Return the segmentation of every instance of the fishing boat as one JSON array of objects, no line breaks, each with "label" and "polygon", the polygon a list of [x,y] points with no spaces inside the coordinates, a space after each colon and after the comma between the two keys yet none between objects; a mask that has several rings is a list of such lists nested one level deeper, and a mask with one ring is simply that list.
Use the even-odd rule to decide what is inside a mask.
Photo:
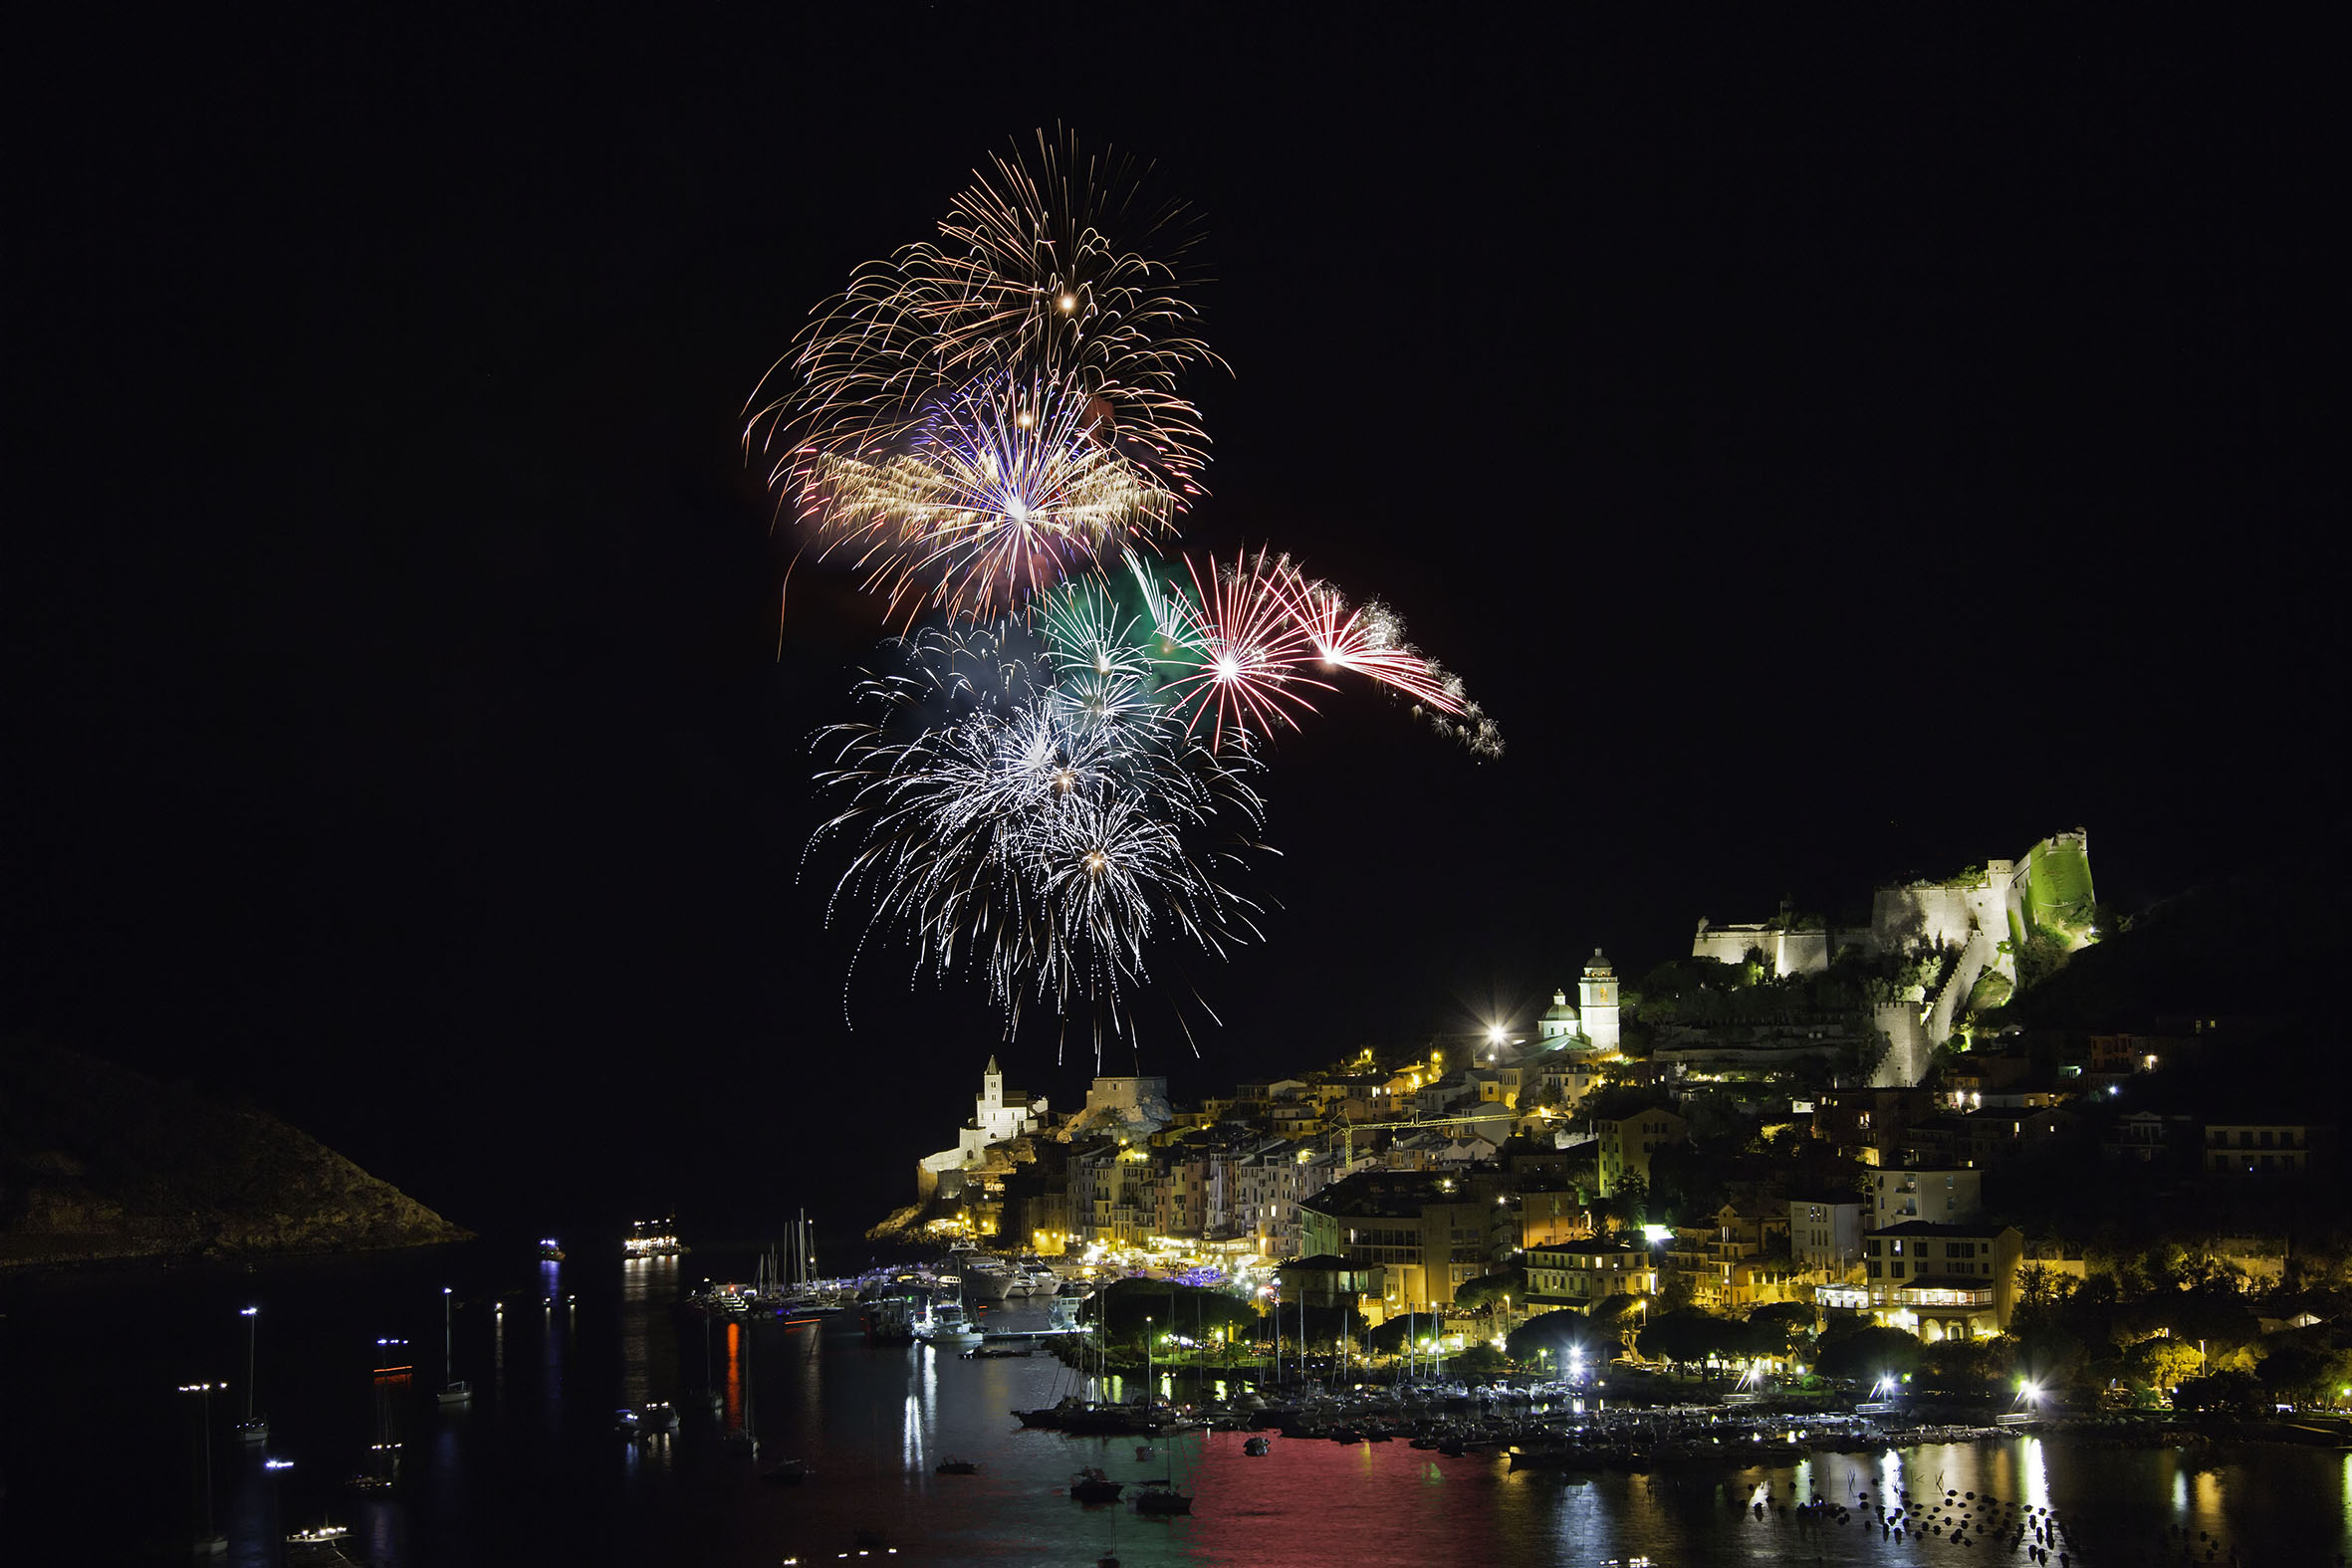
[{"label": "fishing boat", "polygon": [[913,1326],[913,1338],[930,1343],[971,1343],[982,1339],[981,1330],[971,1323],[960,1304],[933,1299],[926,1304],[923,1312]]},{"label": "fishing boat", "polygon": [[544,1261],[560,1262],[565,1260],[566,1254],[557,1238],[549,1237],[539,1240],[539,1257]]}]

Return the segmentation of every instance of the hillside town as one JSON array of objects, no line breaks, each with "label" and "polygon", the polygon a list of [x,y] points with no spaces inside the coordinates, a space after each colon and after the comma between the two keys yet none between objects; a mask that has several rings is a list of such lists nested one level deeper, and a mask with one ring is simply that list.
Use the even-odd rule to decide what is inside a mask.
[{"label": "hillside town", "polygon": [[1362,1046],[1180,1105],[1161,1076],[1098,1076],[1068,1112],[1009,1086],[993,1055],[955,1145],[919,1162],[917,1198],[876,1234],[1043,1259],[1063,1273],[1169,1279],[1322,1308],[1320,1335],[1345,1354],[1399,1319],[1439,1325],[1439,1342],[1505,1366],[1575,1354],[1783,1386],[1836,1376],[1979,1398],[2004,1390],[2089,1407],[2328,1408],[2348,1403],[2352,1360],[2337,1338],[2351,1316],[2333,1107],[2279,1088],[2238,1088],[2230,1063],[2277,1034],[2274,1018],[2158,1013],[2106,1028],[2040,1027],[2020,1002],[2103,936],[2079,832],[1942,883],[1879,889],[1871,929],[1839,933],[1791,912],[1744,928],[1701,924],[1691,952],[1628,977],[1597,947],[1539,1014],[1399,1048]]}]

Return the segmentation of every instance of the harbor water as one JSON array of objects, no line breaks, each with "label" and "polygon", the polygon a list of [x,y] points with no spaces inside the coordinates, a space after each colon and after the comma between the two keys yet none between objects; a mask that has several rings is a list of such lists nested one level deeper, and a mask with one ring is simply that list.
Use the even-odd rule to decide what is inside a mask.
[{"label": "harbor water", "polygon": [[[951,1348],[868,1344],[853,1322],[703,1322],[675,1306],[703,1278],[749,1278],[751,1251],[623,1262],[614,1243],[543,1263],[525,1246],[486,1241],[425,1253],[284,1262],[257,1269],[144,1265],[0,1281],[0,1355],[9,1419],[0,1429],[0,1562],[186,1563],[205,1524],[204,1470],[227,1563],[277,1565],[288,1531],[327,1522],[351,1526],[342,1554],[390,1568],[670,1562],[728,1568],[877,1559],[918,1564],[1373,1564],[2025,1563],[2006,1537],[1881,1531],[1870,1499],[1941,1497],[2056,1511],[2072,1564],[2329,1564],[2352,1549],[2352,1455],[2297,1448],[2108,1449],[2053,1435],[1847,1455],[1793,1449],[1784,1462],[1574,1474],[1511,1468],[1503,1456],[1277,1437],[1254,1457],[1238,1433],[1187,1434],[1149,1443],[1023,1430],[1012,1415],[1075,1391],[1074,1375],[1051,1355],[966,1359]],[[1196,1499],[1190,1516],[1156,1517],[1067,1497],[1072,1471],[1090,1464],[1125,1483],[1167,1477]],[[442,1411],[444,1285],[450,1289],[448,1358],[474,1395],[464,1411]],[[675,1434],[629,1436],[616,1415],[668,1403],[679,1415]],[[1804,1525],[1780,1508],[1819,1494],[1846,1504],[1848,1521]],[[1046,1311],[1014,1300],[987,1315],[992,1327],[1044,1326]],[[266,1442],[242,1442],[250,1354]],[[784,1458],[809,1466],[797,1485],[762,1475]],[[370,1469],[397,1474],[388,1490],[353,1486]],[[946,1459],[972,1460],[975,1474],[940,1473]]]}]

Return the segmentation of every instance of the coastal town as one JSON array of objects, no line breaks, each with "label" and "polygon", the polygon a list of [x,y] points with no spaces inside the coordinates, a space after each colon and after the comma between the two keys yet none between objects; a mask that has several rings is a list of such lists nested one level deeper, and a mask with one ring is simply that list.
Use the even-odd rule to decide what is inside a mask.
[{"label": "coastal town", "polygon": [[2333,1113],[2284,1086],[2240,1089],[2231,1064],[2275,1032],[2261,1016],[2118,1014],[2109,1026],[2051,1026],[2076,957],[2105,940],[2130,948],[2092,898],[2086,838],[2076,831],[1946,879],[1877,889],[1868,927],[1840,930],[1789,909],[1755,925],[1700,924],[1691,951],[1628,977],[1596,947],[1541,1010],[1402,1049],[1360,1045],[1179,1105],[1162,1076],[1101,1074],[1067,1112],[1012,1086],[992,1055],[955,1144],[919,1162],[916,1198],[873,1233],[953,1249],[976,1278],[1172,1281],[1216,1292],[1326,1365],[1435,1353],[1468,1378],[1558,1375],[1572,1363],[1758,1391],[1947,1400],[2039,1413],[2206,1410],[2284,1417],[2346,1408],[2352,1358],[2337,1342],[2349,1296]]}]

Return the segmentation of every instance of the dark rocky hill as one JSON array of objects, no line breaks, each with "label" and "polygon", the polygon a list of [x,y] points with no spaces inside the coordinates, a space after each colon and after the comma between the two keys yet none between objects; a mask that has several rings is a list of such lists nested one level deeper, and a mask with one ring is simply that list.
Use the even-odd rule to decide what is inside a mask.
[{"label": "dark rocky hill", "polygon": [[19,1039],[0,1041],[0,1266],[151,1256],[234,1256],[396,1247],[463,1239],[468,1233],[288,1124],[254,1108],[230,1105],[76,1052]]},{"label": "dark rocky hill", "polygon": [[2040,1029],[2151,1031],[2169,1014],[2261,1019],[2307,1026],[2342,1009],[2344,891],[2352,871],[2352,829],[2339,826],[2291,849],[2263,840],[2237,873],[2163,900],[2133,917],[2126,929],[2073,956],[2064,966],[2021,995],[2009,1010],[2009,1021]]}]

